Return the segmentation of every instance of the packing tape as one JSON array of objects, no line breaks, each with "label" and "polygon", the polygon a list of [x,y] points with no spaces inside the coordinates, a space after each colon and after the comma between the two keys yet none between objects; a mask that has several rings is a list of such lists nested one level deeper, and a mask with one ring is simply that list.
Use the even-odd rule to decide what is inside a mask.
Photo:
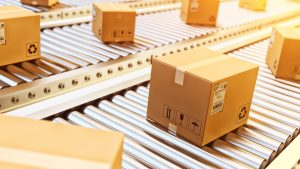
[{"label": "packing tape", "polygon": [[300,74],[295,75],[295,78],[294,79],[298,81],[299,79],[300,81]]},{"label": "packing tape", "polygon": [[179,85],[183,86],[185,73],[186,71],[191,70],[195,68],[197,68],[211,64],[221,61],[231,58],[231,57],[227,55],[223,55],[218,57],[213,57],[196,62],[186,65],[181,66],[176,68],[175,79],[175,83],[179,84]]},{"label": "packing tape", "polygon": [[79,159],[71,157],[69,157],[58,155],[53,155],[45,153],[19,149],[6,147],[0,147],[0,161],[16,164],[20,164],[34,167],[52,169],[64,169],[68,168],[77,169],[110,169],[111,165],[107,163],[103,163],[92,161]]}]

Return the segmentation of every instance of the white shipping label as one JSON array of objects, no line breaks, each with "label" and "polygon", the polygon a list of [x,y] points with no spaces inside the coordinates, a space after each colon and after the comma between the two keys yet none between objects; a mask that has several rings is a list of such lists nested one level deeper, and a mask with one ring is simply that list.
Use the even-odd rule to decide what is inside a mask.
[{"label": "white shipping label", "polygon": [[213,102],[211,112],[211,114],[216,113],[223,111],[225,95],[226,94],[227,82],[225,82],[215,85],[214,90]]},{"label": "white shipping label", "polygon": [[0,22],[0,45],[4,45],[6,42],[5,33],[5,29],[4,22]]}]

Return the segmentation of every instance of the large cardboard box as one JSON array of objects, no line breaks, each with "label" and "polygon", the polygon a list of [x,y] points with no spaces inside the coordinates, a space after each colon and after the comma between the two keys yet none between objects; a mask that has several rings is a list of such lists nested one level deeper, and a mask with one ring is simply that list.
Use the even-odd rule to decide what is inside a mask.
[{"label": "large cardboard box", "polygon": [[129,6],[125,4],[109,3],[94,3],[93,6],[93,16],[92,29],[96,36],[101,40],[104,42],[130,42],[134,41],[135,27],[135,20],[136,14],[135,10],[128,7]]},{"label": "large cardboard box", "polygon": [[71,169],[120,169],[121,165],[123,141],[123,134],[116,132],[111,132],[85,128],[77,126],[58,124],[45,121],[40,121],[6,116],[2,115],[0,118],[0,168],[8,168],[5,166],[28,166],[28,168],[32,168]]},{"label": "large cardboard box", "polygon": [[240,7],[254,10],[261,11],[265,11],[267,4],[267,0],[239,0],[239,5]]},{"label": "large cardboard box", "polygon": [[59,3],[59,0],[21,0],[21,3],[35,6],[41,6],[50,7],[54,5],[55,4]]},{"label": "large cardboard box", "polygon": [[160,57],[153,59],[147,117],[180,136],[185,138],[198,146],[202,146],[214,140],[246,123],[253,95],[258,70],[258,66],[205,48],[197,48],[197,49]]},{"label": "large cardboard box", "polygon": [[0,66],[29,60],[39,58],[40,56],[40,16],[32,12],[19,7],[11,6],[0,6]]},{"label": "large cardboard box", "polygon": [[186,23],[191,24],[195,24],[210,25],[214,26],[216,25],[219,8],[219,0],[182,0],[181,15],[181,17]]},{"label": "large cardboard box", "polygon": [[294,80],[300,80],[300,29],[295,27],[274,27],[270,42],[268,51],[266,59],[266,62],[272,72],[276,77]]}]

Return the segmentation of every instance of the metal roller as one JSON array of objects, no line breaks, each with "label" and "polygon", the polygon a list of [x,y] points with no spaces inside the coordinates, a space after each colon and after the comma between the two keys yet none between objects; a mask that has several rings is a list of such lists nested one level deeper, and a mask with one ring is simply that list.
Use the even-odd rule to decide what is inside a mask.
[{"label": "metal roller", "polygon": [[129,91],[127,91],[124,95],[125,97],[142,105],[146,107],[147,107],[148,103],[148,99],[142,95],[135,92],[131,90]]},{"label": "metal roller", "polygon": [[214,149],[232,157],[246,164],[251,167],[261,169],[266,167],[267,163],[268,162],[264,159],[249,153],[249,152],[243,150],[231,144],[225,142],[219,139],[217,140],[216,140],[211,144]]},{"label": "metal roller", "polygon": [[267,161],[271,161],[275,158],[276,154],[277,153],[273,150],[260,145],[244,138],[237,135],[233,133],[228,133],[224,138],[225,141],[243,149],[253,154],[266,160]]},{"label": "metal roller", "polygon": [[54,74],[50,72],[35,65],[29,62],[23,62],[20,64],[23,69],[41,78],[46,77],[53,75]]},{"label": "metal roller", "polygon": [[267,136],[281,142],[285,143],[285,145],[288,145],[292,140],[292,136],[280,131],[280,130],[281,129],[277,130],[273,128],[269,125],[267,124],[259,123],[251,119],[248,119],[246,126],[250,129],[254,131]]},{"label": "metal roller", "polygon": [[58,74],[66,71],[66,69],[57,65],[54,64],[45,60],[41,59],[38,59],[34,61],[36,65],[40,67],[53,73],[54,74]]},{"label": "metal roller", "polygon": [[6,84],[10,86],[15,86],[25,81],[22,80],[20,79],[19,78],[12,75],[0,69],[0,80]]},{"label": "metal roller", "polygon": [[9,86],[5,83],[1,81],[0,82],[0,90],[6,87],[7,87]]},{"label": "metal roller", "polygon": [[14,65],[8,65],[7,67],[6,65],[6,70],[15,76],[27,82],[31,82],[39,78],[39,77],[24,70]]},{"label": "metal roller", "polygon": [[[126,137],[124,141],[124,151],[129,154],[139,154],[138,158],[146,164],[154,168],[178,168],[177,166],[167,161],[161,159],[154,154],[150,152],[149,151],[138,144],[132,141]],[[96,128],[104,130],[109,130],[108,128],[92,119],[88,117],[87,117],[80,113],[75,111],[76,112],[71,112],[68,117],[68,119],[74,123],[85,127],[92,128]],[[92,114],[91,109],[90,111],[91,106],[89,106],[85,109],[85,113],[90,113],[89,116],[94,114]],[[107,126],[109,124],[105,123],[103,123]],[[95,118],[95,115],[91,117]],[[101,121],[105,119],[105,118],[101,119]]]},{"label": "metal roller", "polygon": [[243,137],[249,140],[266,147],[271,149],[278,153],[282,151],[284,147],[285,147],[283,143],[268,137],[254,131],[250,129],[243,126],[239,128],[238,128],[236,132],[237,134],[238,135]]},{"label": "metal roller", "polygon": [[[213,164],[222,168],[235,168],[235,167],[223,160],[216,157],[211,154],[208,153],[185,141],[181,140],[181,139],[161,130],[161,129],[157,128],[148,122],[145,118],[146,117],[141,116],[121,107],[110,102],[106,100],[99,102],[99,108],[100,108],[106,112],[109,113],[113,114],[113,115],[121,118],[126,121],[132,125],[133,125],[140,128],[148,133],[157,137],[167,142],[188,152]],[[239,166],[242,167],[244,166]]]},{"label": "metal roller", "polygon": [[47,53],[42,53],[41,55],[43,56],[41,57],[47,60],[50,60],[56,64],[57,64],[63,67],[68,70],[73,70],[78,68],[80,67],[76,64],[74,64],[65,60],[61,59],[58,57],[54,55]]}]

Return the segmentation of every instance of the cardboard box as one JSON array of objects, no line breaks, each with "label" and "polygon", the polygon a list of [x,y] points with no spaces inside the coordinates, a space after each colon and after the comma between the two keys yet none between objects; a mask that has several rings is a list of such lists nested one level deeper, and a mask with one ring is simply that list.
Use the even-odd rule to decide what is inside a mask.
[{"label": "cardboard box", "polygon": [[40,121],[6,116],[2,115],[0,118],[0,168],[7,168],[3,166],[28,166],[28,168],[40,168],[63,169],[69,168],[76,169],[81,169],[85,168],[92,169],[120,169],[121,167],[123,141],[124,137],[123,134],[116,132],[111,132],[85,128],[77,126],[58,124],[45,121]]},{"label": "cardboard box", "polygon": [[147,117],[180,136],[199,146],[202,146],[214,140],[246,123],[253,95],[258,70],[258,66],[205,48],[196,48],[196,49],[175,54],[154,58],[152,62],[152,69],[149,100]]},{"label": "cardboard box", "polygon": [[266,61],[267,64],[271,70],[275,77],[288,79],[295,80],[300,80],[300,30],[295,27],[275,27],[272,34],[267,54]]},{"label": "cardboard box", "polygon": [[98,38],[104,42],[130,42],[134,41],[135,27],[135,20],[136,14],[135,10],[128,7],[129,6],[125,4],[109,3],[94,3],[93,6],[93,16],[92,29],[95,34]]},{"label": "cardboard box", "polygon": [[240,7],[254,10],[261,11],[265,11],[267,4],[267,0],[239,0],[239,5]]},{"label": "cardboard box", "polygon": [[59,0],[20,0],[21,2],[21,3],[34,6],[41,6],[50,7],[54,5],[55,4],[59,3]]},{"label": "cardboard box", "polygon": [[219,8],[219,0],[182,0],[181,15],[181,17],[186,23],[191,24],[195,24],[210,25],[214,26],[216,25]]},{"label": "cardboard box", "polygon": [[13,6],[0,6],[0,66],[6,65],[38,58],[40,58],[40,16],[37,14],[19,7]]}]

